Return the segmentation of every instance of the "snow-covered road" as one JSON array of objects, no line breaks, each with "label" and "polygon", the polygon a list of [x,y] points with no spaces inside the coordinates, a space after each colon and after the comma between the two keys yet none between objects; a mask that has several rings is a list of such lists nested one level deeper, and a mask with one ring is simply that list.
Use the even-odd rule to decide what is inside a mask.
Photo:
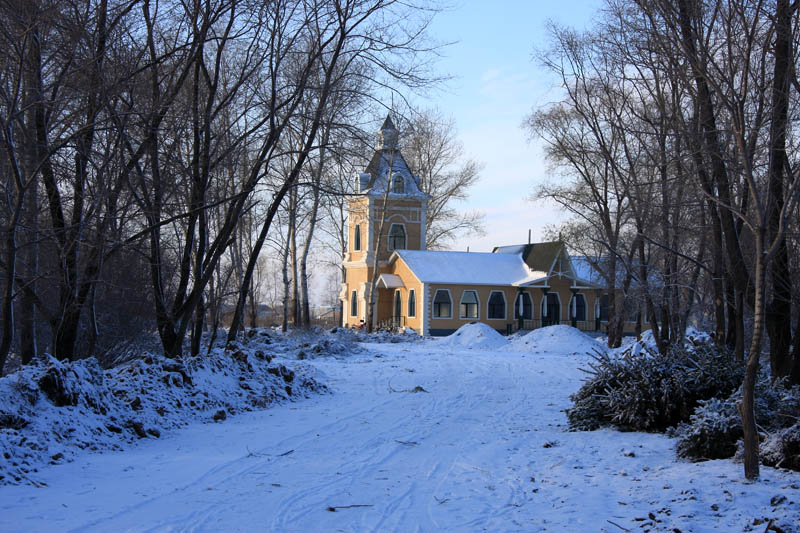
[{"label": "snow-covered road", "polygon": [[342,359],[320,359],[310,362],[325,374],[334,393],[235,417],[221,424],[195,424],[157,440],[147,440],[124,452],[84,455],[72,463],[51,467],[39,474],[48,487],[0,486],[0,531],[86,530],[331,531],[615,531],[644,529],[694,531],[741,531],[751,526],[763,532],[762,519],[778,518],[783,525],[800,522],[800,475],[765,468],[759,484],[742,483],[741,466],[725,460],[694,464],[675,461],[672,441],[660,435],[608,431],[568,433],[563,411],[580,382],[584,356],[456,349],[430,342],[370,345],[367,352]]}]

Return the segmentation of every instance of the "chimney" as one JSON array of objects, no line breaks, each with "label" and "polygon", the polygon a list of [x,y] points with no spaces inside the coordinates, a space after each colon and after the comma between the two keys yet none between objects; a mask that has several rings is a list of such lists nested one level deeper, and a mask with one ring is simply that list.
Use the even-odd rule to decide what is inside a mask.
[{"label": "chimney", "polygon": [[531,244],[531,229],[529,229],[528,234],[528,244]]}]

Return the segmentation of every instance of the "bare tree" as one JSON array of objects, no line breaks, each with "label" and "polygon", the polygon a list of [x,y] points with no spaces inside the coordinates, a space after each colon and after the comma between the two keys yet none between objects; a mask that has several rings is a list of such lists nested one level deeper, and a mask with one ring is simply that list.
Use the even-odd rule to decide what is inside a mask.
[{"label": "bare tree", "polygon": [[[561,77],[565,100],[533,114],[529,125],[548,140],[550,156],[577,179],[563,187],[544,189],[578,217],[585,237],[603,243],[605,256],[618,257],[624,268],[638,272],[638,283],[647,288],[651,275],[658,274],[661,291],[645,291],[648,320],[661,349],[680,338],[701,291],[710,286],[714,329],[719,343],[735,341],[737,352],[743,356],[745,304],[753,312],[753,325],[740,409],[745,430],[745,476],[758,477],[758,446],[753,409],[755,384],[764,333],[769,332],[772,378],[792,376],[797,363],[789,352],[792,309],[799,301],[792,301],[791,250],[787,233],[797,209],[799,181],[789,145],[798,113],[797,84],[791,65],[797,28],[797,7],[786,0],[756,4],[738,0],[647,2],[638,1],[609,2],[602,21],[586,35],[559,29],[555,34],[556,47],[544,56],[546,64]],[[626,250],[637,250],[638,264],[633,263]],[[710,239],[712,253],[703,253]]]}]

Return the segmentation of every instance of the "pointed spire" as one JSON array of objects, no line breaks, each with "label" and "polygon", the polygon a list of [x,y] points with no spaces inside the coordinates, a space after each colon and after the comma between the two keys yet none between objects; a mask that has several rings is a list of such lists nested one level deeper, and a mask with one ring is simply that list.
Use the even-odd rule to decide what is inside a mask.
[{"label": "pointed spire", "polygon": [[387,114],[386,118],[382,126],[381,127],[381,131],[388,130],[392,130],[396,131],[396,129],[390,117],[390,114]]},{"label": "pointed spire", "polygon": [[389,114],[388,114],[378,134],[378,150],[392,150],[396,148],[398,136],[398,133],[391,119]]}]

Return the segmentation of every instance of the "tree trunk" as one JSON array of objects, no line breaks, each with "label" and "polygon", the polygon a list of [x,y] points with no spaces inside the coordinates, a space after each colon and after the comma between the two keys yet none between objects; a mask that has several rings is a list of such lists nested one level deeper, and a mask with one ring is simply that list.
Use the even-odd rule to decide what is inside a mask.
[{"label": "tree trunk", "polygon": [[792,33],[792,10],[789,0],[777,0],[775,17],[774,71],[772,91],[772,104],[770,128],[770,146],[767,227],[768,242],[777,244],[776,252],[770,264],[772,287],[772,299],[766,307],[766,325],[770,340],[770,365],[773,379],[785,377],[791,373],[793,365],[790,352],[791,334],[791,311],[792,283],[786,239],[780,228],[781,219],[784,208],[784,170],[787,165],[786,138],[790,83],[789,74],[793,64],[791,49]]},{"label": "tree trunk", "polygon": [[283,251],[282,271],[283,275],[283,302],[282,331],[285,332],[288,330],[289,314],[289,300],[290,282],[288,270],[289,266],[289,239],[287,233],[287,239]]},{"label": "tree trunk", "polygon": [[290,315],[292,324],[295,328],[299,327],[299,306],[298,297],[299,293],[298,276],[297,236],[297,189],[293,188],[290,192],[290,197],[289,218],[290,222],[289,241],[289,255],[291,271]]},{"label": "tree trunk", "polygon": [[793,362],[793,366],[791,376],[791,382],[795,384],[800,384],[800,311],[797,311],[794,334]]},{"label": "tree trunk", "polygon": [[3,328],[2,337],[0,337],[0,375],[2,375],[5,365],[13,340],[13,334],[15,326],[14,321],[13,289],[15,280],[16,269],[16,254],[15,227],[6,228],[5,234],[6,260],[4,287],[2,303],[2,324]]},{"label": "tree trunk", "polygon": [[735,325],[735,346],[734,351],[736,360],[741,361],[745,361],[745,350],[744,346],[745,342],[745,334],[744,315],[745,311],[744,304],[744,290],[735,289],[736,303],[736,310],[734,315]]},{"label": "tree trunk", "polygon": [[191,355],[195,357],[199,355],[203,331],[204,330],[206,309],[205,304],[205,298],[201,298],[200,302],[196,307],[194,313],[193,325],[191,335]]},{"label": "tree trunk", "polygon": [[302,307],[302,324],[304,328],[310,328],[311,326],[307,268],[307,261],[311,246],[318,215],[320,196],[320,189],[323,167],[325,162],[326,150],[326,146],[328,142],[329,125],[326,125],[323,131],[318,164],[316,168],[312,170],[313,174],[313,202],[310,217],[309,226],[301,256],[300,264]]},{"label": "tree trunk", "polygon": [[735,288],[732,278],[728,274],[727,269],[724,270],[725,286],[725,300],[727,321],[726,328],[725,344],[737,354],[739,331],[738,327],[739,323],[743,321],[738,303],[739,299],[738,292]]},{"label": "tree trunk", "polygon": [[258,320],[258,305],[256,297],[255,284],[254,280],[251,279],[248,292],[249,296],[251,318],[250,327],[253,328],[258,328],[257,318]]},{"label": "tree trunk", "polygon": [[744,380],[742,387],[743,394],[739,409],[742,420],[744,439],[744,461],[745,477],[750,480],[756,480],[759,476],[759,446],[754,407],[755,384],[757,380],[764,324],[764,290],[766,282],[764,259],[764,231],[761,227],[755,234],[756,248],[755,271],[755,296],[753,336],[747,361]]}]

